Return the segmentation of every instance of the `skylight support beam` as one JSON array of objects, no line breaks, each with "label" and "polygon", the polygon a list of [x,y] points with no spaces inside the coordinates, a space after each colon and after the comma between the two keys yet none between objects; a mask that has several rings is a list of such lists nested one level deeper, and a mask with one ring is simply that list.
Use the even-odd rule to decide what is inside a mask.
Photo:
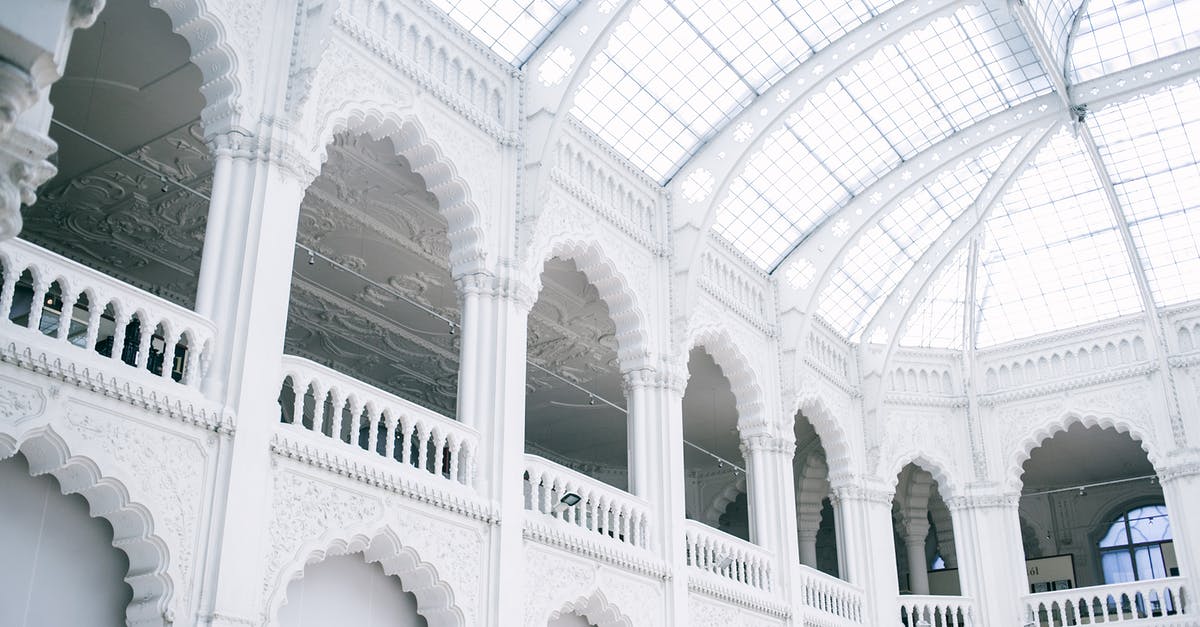
[{"label": "skylight support beam", "polygon": [[[1154,341],[1154,357],[1158,363],[1176,445],[1186,446],[1186,438],[1183,431],[1177,395],[1174,391],[1173,374],[1167,359],[1168,353],[1165,337],[1151,287],[1111,177],[1086,121],[1086,106],[1077,106],[1073,108],[1077,116],[1075,128],[1097,173],[1118,232],[1121,236],[1126,254],[1126,260],[1135,281],[1146,318],[1146,326]],[[1010,0],[1010,8],[1016,17],[1018,25],[1030,41],[1041,66],[1054,82],[1056,91],[1067,108],[1072,109],[1072,100],[1065,76],[1053,72],[1056,67],[1043,33],[1033,27],[1032,15],[1022,0]],[[970,342],[974,342],[976,338],[967,338]]]},{"label": "skylight support beam", "polygon": [[[935,281],[947,268],[955,253],[980,233],[987,218],[1007,190],[1061,126],[1063,113],[1059,109],[1059,115],[1027,133],[1011,151],[985,185],[970,207],[951,222],[930,248],[926,250],[887,297],[884,303],[864,328],[863,340],[860,344],[861,365],[864,377],[869,375],[880,376],[885,372],[909,319]],[[869,339],[876,336],[885,336],[884,344],[871,344]]]},{"label": "skylight support beam", "polygon": [[976,365],[976,341],[979,320],[978,311],[978,270],[981,264],[982,233],[976,232],[970,241],[970,248],[967,261],[967,281],[963,312],[964,357],[963,362],[963,386],[967,403],[966,406],[969,441],[977,480],[986,480],[986,459],[982,421],[978,419],[979,415],[978,395],[979,391],[979,375]]},{"label": "skylight support beam", "polygon": [[[668,185],[676,199],[672,228],[681,270],[694,266],[690,263],[699,255],[707,234],[715,220],[716,208],[750,157],[761,149],[768,137],[785,125],[788,116],[801,110],[812,97],[822,92],[831,82],[844,75],[857,63],[868,58],[884,46],[897,43],[906,35],[927,26],[935,20],[972,4],[985,6],[984,0],[905,0],[860,25],[799,65],[761,94],[680,167],[677,174]],[[690,202],[684,200],[683,186],[693,172],[710,172],[715,183],[710,192]]]}]

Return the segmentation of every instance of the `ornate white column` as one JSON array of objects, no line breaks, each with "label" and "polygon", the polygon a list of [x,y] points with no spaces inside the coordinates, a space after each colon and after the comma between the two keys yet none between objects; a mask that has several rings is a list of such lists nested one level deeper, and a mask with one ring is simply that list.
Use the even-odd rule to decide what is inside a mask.
[{"label": "ornate white column", "polygon": [[524,469],[526,354],[527,316],[536,299],[535,292],[515,278],[479,273],[456,278],[463,310],[457,418],[480,432],[482,444],[477,474],[480,490],[498,505],[498,524],[492,527],[490,564],[480,566],[486,569],[489,586],[482,624],[502,626],[523,615],[526,578],[523,547],[524,505],[523,477]]},{"label": "ornate white column", "polygon": [[966,496],[955,496],[944,499],[953,519],[961,589],[963,595],[974,600],[976,611],[976,624],[1003,626],[1025,624],[1020,601],[1028,587],[1019,519],[1019,493],[986,493]]},{"label": "ornate white column", "polygon": [[865,590],[867,608],[864,614],[864,625],[893,625],[899,622],[897,598],[899,590],[892,523],[892,491],[878,485],[867,484],[861,480],[839,481],[832,487],[838,538],[839,564],[843,578]]},{"label": "ornate white column", "polygon": [[687,369],[663,365],[656,369],[640,369],[625,373],[623,378],[628,407],[629,486],[632,493],[647,500],[651,508],[651,549],[659,553],[675,574],[668,581],[666,612],[663,624],[680,625],[689,624],[688,605],[686,550],[684,530],[686,488],[684,475],[682,402],[687,379]]},{"label": "ornate white column", "polygon": [[815,569],[817,565],[817,556],[816,549],[817,537],[821,520],[821,502],[814,504],[803,499],[799,499],[798,508],[796,518],[798,531],[797,535],[798,539],[799,560],[801,564]]},{"label": "ornate white column", "polygon": [[909,566],[909,586],[911,594],[924,595],[929,595],[928,566],[926,556],[925,546],[930,526],[927,520],[922,517],[906,517],[903,523],[905,532],[903,537]]},{"label": "ornate white column", "polygon": [[1191,452],[1174,459],[1168,457],[1168,462],[1158,472],[1164,498],[1171,524],[1175,550],[1181,576],[1190,578],[1193,588],[1200,579],[1200,497],[1200,453]]},{"label": "ornate white column", "polygon": [[236,132],[210,141],[220,175],[215,179],[197,299],[197,311],[213,320],[217,329],[206,393],[237,416],[235,435],[222,441],[210,544],[209,584],[201,600],[204,625],[243,625],[261,622],[261,586],[245,586],[247,572],[261,572],[263,527],[270,518],[270,438],[279,415],[280,370],[288,308],[300,201],[317,171],[282,143],[266,144]]},{"label": "ornate white column", "polygon": [[795,500],[793,473],[794,438],[791,434],[781,435],[770,431],[765,422],[761,427],[751,426],[741,435],[741,450],[747,465],[747,492],[749,503],[751,540],[774,555],[776,575],[771,589],[785,593],[791,589],[792,570],[797,564],[793,556],[798,555]]},{"label": "ornate white column", "polygon": [[4,3],[0,11],[0,241],[14,237],[21,231],[20,207],[35,203],[37,187],[53,176],[57,169],[45,159],[58,147],[47,135],[52,111],[48,96],[50,86],[61,77],[74,29],[91,27],[106,0],[17,0]]}]

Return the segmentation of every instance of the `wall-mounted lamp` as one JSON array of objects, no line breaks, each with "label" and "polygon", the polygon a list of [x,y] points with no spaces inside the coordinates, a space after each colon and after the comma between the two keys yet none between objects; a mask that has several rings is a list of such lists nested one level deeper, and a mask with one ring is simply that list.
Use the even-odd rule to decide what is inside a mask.
[{"label": "wall-mounted lamp", "polygon": [[562,496],[558,502],[552,507],[552,513],[559,514],[576,505],[582,500],[579,494],[568,492]]}]

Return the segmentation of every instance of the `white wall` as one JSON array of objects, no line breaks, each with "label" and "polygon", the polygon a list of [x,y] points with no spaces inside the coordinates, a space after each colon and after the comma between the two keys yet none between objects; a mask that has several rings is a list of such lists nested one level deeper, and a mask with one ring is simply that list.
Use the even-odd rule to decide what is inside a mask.
[{"label": "white wall", "polygon": [[0,463],[0,557],[0,625],[7,627],[46,627],[63,625],[116,626],[125,624],[126,609],[133,593],[124,580],[129,569],[125,554],[112,546],[112,528],[105,520],[90,518],[86,500],[79,495],[62,496],[57,480],[50,476],[31,477],[24,456],[18,455]]},{"label": "white wall", "polygon": [[334,625],[352,625],[356,627],[426,627],[426,620],[417,613],[415,596],[404,591],[399,578],[386,575],[378,564],[367,564],[361,554],[330,557],[305,569],[303,577],[292,582],[288,587],[286,604],[280,609],[278,624],[284,627],[326,627]]}]

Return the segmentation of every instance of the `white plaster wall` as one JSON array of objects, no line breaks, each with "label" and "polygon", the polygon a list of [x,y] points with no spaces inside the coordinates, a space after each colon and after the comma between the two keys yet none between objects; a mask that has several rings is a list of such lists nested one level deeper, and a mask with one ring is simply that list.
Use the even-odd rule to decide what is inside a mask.
[{"label": "white plaster wall", "polygon": [[78,495],[62,495],[57,480],[49,475],[31,478],[25,456],[19,454],[0,463],[0,563],[0,625],[7,627],[40,627],[76,625],[103,626],[126,625],[126,611],[133,592],[123,581],[129,568],[125,555],[112,546],[112,528],[105,520],[90,518],[86,500]]},{"label": "white plaster wall", "polygon": [[426,620],[417,613],[415,596],[404,591],[399,578],[386,575],[378,564],[368,564],[360,553],[331,557],[307,567],[302,578],[292,581],[288,588],[287,602],[280,610],[278,625],[285,627],[322,627],[332,625],[353,625],[357,627],[426,627]]}]

